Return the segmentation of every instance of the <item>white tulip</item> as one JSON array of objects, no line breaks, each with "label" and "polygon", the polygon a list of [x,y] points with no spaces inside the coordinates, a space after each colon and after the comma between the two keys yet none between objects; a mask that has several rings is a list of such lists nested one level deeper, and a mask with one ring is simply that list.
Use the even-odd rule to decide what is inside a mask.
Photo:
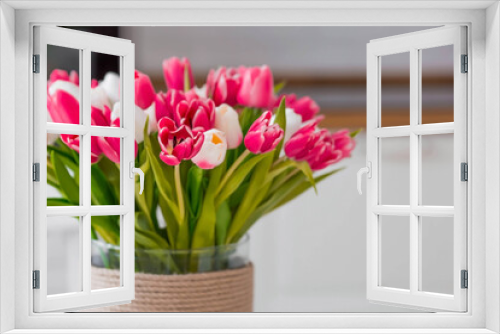
[{"label": "white tulip", "polygon": [[286,126],[284,138],[284,142],[286,142],[301,128],[303,124],[301,115],[297,114],[293,109],[287,108],[285,110],[286,122]]},{"label": "white tulip", "polygon": [[194,163],[199,167],[203,169],[212,169],[220,164],[224,161],[228,145],[226,139],[225,133],[216,129],[212,129],[203,133],[204,137],[204,141],[202,146],[200,150],[197,155],[192,158],[193,163]]},{"label": "white tulip", "polygon": [[113,72],[110,72],[106,73],[103,80],[99,83],[99,87],[101,87],[105,92],[109,100],[112,104],[119,102],[120,98],[120,79],[119,75]]},{"label": "white tulip", "polygon": [[53,96],[58,90],[62,90],[68,93],[74,97],[78,102],[80,98],[80,96],[79,87],[73,83],[68,81],[58,80],[53,83],[50,86],[48,90],[48,95]]},{"label": "white tulip", "polygon": [[239,121],[239,116],[237,112],[230,106],[226,104],[221,104],[215,111],[215,128],[224,132],[227,139],[228,147],[229,149],[233,149],[237,147],[241,144],[243,137],[242,130]]},{"label": "white tulip", "polygon": [[[135,138],[138,144],[144,141],[144,134],[143,132],[147,117],[149,116],[149,121],[148,134],[149,134],[158,130],[156,116],[155,105],[154,102],[151,106],[144,110],[137,106],[135,106]],[[118,102],[114,104],[113,110],[111,114],[111,121],[113,122],[116,118],[120,118],[120,103]]]},{"label": "white tulip", "polygon": [[101,110],[104,110],[104,106],[109,106],[107,107],[111,108],[111,104],[105,91],[102,87],[98,86],[92,89],[91,90],[91,106],[92,106]]}]

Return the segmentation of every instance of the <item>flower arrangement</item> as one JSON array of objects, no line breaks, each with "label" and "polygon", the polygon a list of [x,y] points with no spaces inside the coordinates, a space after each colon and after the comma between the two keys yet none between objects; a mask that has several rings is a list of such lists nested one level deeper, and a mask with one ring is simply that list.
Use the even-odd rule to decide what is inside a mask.
[{"label": "flower arrangement", "polygon": [[[222,67],[209,71],[204,87],[196,88],[189,60],[174,57],[163,61],[163,71],[168,92],[156,92],[149,77],[139,71],[135,71],[135,115],[136,163],[145,173],[144,195],[136,191],[136,249],[165,249],[184,250],[236,243],[260,218],[287,203],[340,169],[335,169],[321,175],[315,173],[348,157],[355,146],[354,137],[357,133],[344,130],[333,133],[319,127],[318,105],[310,98],[278,94],[285,84],[274,85],[273,74],[268,66],[229,68]],[[78,205],[79,136],[74,135],[48,135],[47,183],[59,190],[61,198],[48,198],[48,205]],[[120,138],[93,137],[91,143],[92,158],[91,175],[92,205],[119,205],[119,184]],[[48,109],[49,121],[79,124],[78,73],[56,70],[51,73],[48,85]],[[101,82],[92,81],[91,98],[91,120],[93,125],[119,127],[119,77],[113,73],[108,73]],[[119,243],[119,221],[117,217],[92,217],[92,236],[114,245]]]}]

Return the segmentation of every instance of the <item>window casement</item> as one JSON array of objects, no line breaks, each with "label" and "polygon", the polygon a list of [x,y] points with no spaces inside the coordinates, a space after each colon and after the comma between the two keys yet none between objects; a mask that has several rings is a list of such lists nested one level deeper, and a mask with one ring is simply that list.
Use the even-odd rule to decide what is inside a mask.
[{"label": "window casement", "polygon": [[[367,164],[371,174],[367,182],[367,298],[372,301],[433,310],[466,311],[467,291],[463,281],[467,272],[467,183],[462,171],[467,163],[467,133],[466,129],[467,91],[467,72],[463,61],[467,56],[466,27],[448,26],[371,41],[367,47]],[[423,121],[422,59],[427,50],[452,46],[453,78],[453,122],[428,124]],[[382,78],[383,67],[393,54],[409,57],[409,125],[383,127]],[[424,284],[423,253],[429,245],[423,241],[423,228],[429,228],[429,218],[433,218],[433,224],[449,225],[444,232],[450,234],[452,253],[452,284],[447,291],[426,291]],[[422,149],[424,141],[431,137],[449,134],[452,138],[449,150],[453,150],[453,161],[449,173],[453,180],[449,199],[442,199],[437,203],[429,203],[423,188],[424,175]],[[390,141],[395,140],[405,141],[408,159],[404,167],[409,178],[400,179],[399,189],[384,189],[384,184],[391,175],[383,172],[384,160],[391,149]],[[400,266],[398,271],[408,271],[408,277],[400,283],[387,278],[389,254],[381,250],[392,241],[384,239],[384,232],[388,229],[397,229],[403,247],[395,250],[403,252],[409,266]],[[450,186],[444,182],[441,186]]]},{"label": "window casement", "polygon": [[[2,48],[0,60],[2,74],[14,72],[4,70],[15,67],[15,90],[7,84],[7,76],[1,75],[2,112],[5,105],[13,106],[15,113],[2,113],[0,127],[5,130],[6,120],[15,125],[15,180],[9,184],[16,187],[15,206],[15,225],[5,220],[0,221],[2,247],[0,251],[2,275],[15,285],[15,292],[11,285],[5,288],[5,280],[0,281],[1,297],[16,307],[10,310],[0,304],[0,320],[16,319],[3,322],[3,330],[15,329],[16,333],[35,332],[39,329],[49,329],[53,332],[71,332],[84,329],[89,332],[101,332],[97,329],[126,329],[131,332],[145,332],[149,329],[174,328],[210,328],[218,332],[238,332],[237,328],[254,328],[256,332],[271,332],[275,329],[294,328],[338,332],[345,328],[357,333],[356,328],[364,328],[358,332],[380,332],[380,328],[386,328],[385,332],[415,332],[415,328],[420,328],[419,332],[463,332],[486,333],[500,332],[498,288],[498,214],[499,184],[498,180],[499,140],[498,91],[500,84],[498,62],[500,17],[497,3],[471,1],[398,4],[398,8],[388,9],[388,2],[370,2],[370,9],[360,8],[361,4],[352,5],[322,4],[320,9],[301,1],[302,9],[289,9],[288,5],[273,3],[278,9],[263,8],[262,4],[248,5],[253,10],[244,10],[235,4],[221,10],[220,5],[208,1],[205,6],[219,9],[200,9],[179,8],[179,4],[155,3],[155,9],[126,9],[106,1],[84,4],[51,4],[45,1],[16,3],[12,1],[2,3],[1,28],[8,26],[10,30],[0,29]],[[463,209],[466,223],[465,257],[460,257],[464,262],[454,266],[455,273],[459,268],[469,270],[469,288],[461,291],[464,295],[447,305],[441,305],[440,310],[458,309],[466,312],[410,314],[213,314],[111,314],[35,312],[35,301],[32,286],[32,270],[36,268],[37,237],[35,223],[38,212],[33,211],[33,198],[38,184],[31,181],[34,154],[37,142],[31,134],[37,129],[32,118],[36,108],[31,89],[34,83],[35,91],[44,85],[35,82],[37,74],[31,74],[32,55],[37,53],[32,47],[34,25],[112,25],[116,26],[139,25],[233,25],[237,22],[242,25],[354,25],[358,24],[378,26],[399,25],[417,26],[466,25],[469,38],[465,54],[469,55],[469,73],[465,76],[468,90],[464,93],[468,112],[463,114],[463,132],[468,134],[462,147],[468,155],[458,162],[469,162],[469,182],[459,183],[466,188],[467,204]],[[378,298],[367,292],[371,300],[378,302],[417,305],[414,299],[402,301],[388,293]],[[14,156],[13,151],[8,151],[13,142],[7,143],[2,136],[0,158]],[[421,211],[406,211],[392,217],[420,216]],[[384,130],[376,116],[369,123],[382,134]],[[370,278],[371,289],[379,288],[378,279],[372,271]],[[426,300],[415,308],[434,309],[431,300]],[[413,132],[410,124],[408,130],[398,138],[422,135]],[[15,229],[15,241],[11,242],[4,232]],[[379,177],[372,172],[372,179],[368,180],[368,192],[373,192],[373,178]],[[450,215],[449,208],[438,214],[435,208],[429,214]],[[39,206],[47,216],[45,197]],[[455,217],[459,204],[455,199],[452,210]],[[135,8],[152,5],[134,1]],[[452,131],[456,136],[458,123],[455,117]],[[377,223],[374,217],[386,213],[373,211],[372,222]],[[372,265],[378,264],[378,258],[367,258]],[[7,213],[4,200],[2,202],[2,218]],[[488,176],[485,176],[485,160],[489,161]],[[0,179],[3,183],[8,177],[2,173]],[[367,157],[373,166],[376,157]],[[3,196],[9,191],[4,188],[0,190]],[[5,7],[10,7],[5,21]],[[11,41],[4,37],[12,32]],[[37,133],[37,137],[46,136],[46,133]],[[435,129],[442,128],[444,124],[437,124]],[[83,137],[86,131],[76,133]],[[83,216],[88,212],[79,211]]]},{"label": "window casement", "polygon": [[[36,173],[34,187],[34,265],[33,269],[34,287],[34,312],[65,311],[129,302],[134,298],[134,227],[135,221],[133,164],[135,160],[134,151],[135,120],[134,113],[134,45],[130,41],[56,27],[38,26],[34,28],[34,50],[33,61],[34,83],[34,169]],[[73,93],[79,107],[79,117],[75,116],[73,120],[47,120],[48,86],[48,48],[63,48],[74,50],[79,62],[78,91]],[[96,126],[91,120],[91,55],[95,52],[118,56],[120,61],[121,94],[119,108],[119,126]],[[60,273],[70,275],[77,280],[74,291],[62,293],[51,293],[48,288],[49,279],[48,252],[48,226],[54,217],[65,217],[69,224],[78,224],[79,236],[79,258],[74,269],[77,273]],[[97,290],[91,289],[91,231],[94,217],[106,217],[115,216],[119,219],[120,251],[120,286]],[[117,142],[119,147],[120,187],[120,205],[93,205],[91,198],[91,156],[94,142],[97,138]],[[52,134],[62,135],[75,146],[80,157],[78,165],[71,171],[58,163],[59,159],[64,159],[64,152],[52,152],[51,169],[63,168],[67,183],[75,183],[74,196],[79,205],[54,206],[48,201],[47,190],[50,180],[47,151],[47,138]]]}]

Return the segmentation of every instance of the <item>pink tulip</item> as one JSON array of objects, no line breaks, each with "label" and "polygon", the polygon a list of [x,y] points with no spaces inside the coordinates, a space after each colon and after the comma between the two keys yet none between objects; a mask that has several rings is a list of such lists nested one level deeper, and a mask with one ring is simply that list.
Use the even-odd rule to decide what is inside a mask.
[{"label": "pink tulip", "polygon": [[78,86],[79,84],[79,77],[77,72],[75,71],[71,71],[69,75],[67,71],[59,69],[56,69],[51,72],[49,79],[49,86],[53,83],[59,80],[63,81],[67,81],[72,83]]},{"label": "pink tulip", "polygon": [[135,104],[142,109],[146,109],[155,101],[156,95],[153,86],[149,77],[143,73],[135,69]]},{"label": "pink tulip", "polygon": [[298,161],[307,161],[312,170],[320,170],[325,168],[332,164],[336,163],[346,157],[350,157],[350,153],[354,147],[354,142],[347,130],[340,131],[332,135],[325,129],[317,129],[316,127],[320,120],[319,118],[303,126],[298,132],[297,131],[285,145],[285,153],[288,157]]},{"label": "pink tulip", "polygon": [[158,120],[164,117],[168,117],[174,120],[174,113],[176,109],[178,104],[182,101],[186,101],[186,96],[184,92],[180,90],[169,89],[167,92],[168,93],[160,92],[156,95],[155,105],[156,103],[156,119]]},{"label": "pink tulip", "polygon": [[217,107],[224,103],[234,107],[237,103],[238,94],[241,84],[241,76],[238,69],[232,68],[227,69],[224,67],[219,67],[216,71],[212,70],[208,73],[206,88],[207,96],[211,97]]},{"label": "pink tulip", "polygon": [[[109,119],[110,113],[109,109],[104,112],[97,108],[91,106],[91,124],[99,126],[109,126]],[[69,147],[77,152],[80,152],[79,145],[80,147],[80,135],[75,135],[61,134],[61,140]],[[93,136],[91,138],[91,163],[94,163],[98,161],[103,151],[99,142],[99,137]],[[78,109],[78,101],[77,104]]]},{"label": "pink tulip", "polygon": [[247,133],[244,140],[244,144],[248,150],[255,154],[264,153],[274,150],[282,139],[285,132],[280,128],[278,124],[269,125],[273,114],[269,111],[266,111],[252,124]]},{"label": "pink tulip", "polygon": [[184,125],[190,128],[194,134],[212,129],[214,127],[215,115],[215,106],[213,101],[208,99],[194,99],[190,101],[183,101],[179,102],[174,113],[174,119],[178,127],[179,126]]},{"label": "pink tulip", "polygon": [[314,118],[319,111],[319,107],[314,100],[307,96],[297,99],[297,97],[294,93],[293,94],[280,96],[275,105],[275,107],[278,107],[282,97],[285,96],[286,102],[286,107],[294,110],[298,114],[302,116],[302,122],[308,121]]},{"label": "pink tulip", "polygon": [[159,129],[158,138],[161,148],[160,159],[165,163],[172,166],[180,164],[182,160],[188,160],[194,157],[200,150],[204,141],[203,133],[193,134],[189,127],[182,125],[178,128],[174,121],[167,117],[163,117],[158,124]]},{"label": "pink tulip", "polygon": [[192,88],[194,85],[194,78],[192,72],[191,66],[189,60],[185,58],[180,59],[176,57],[172,57],[163,61],[163,69],[165,81],[168,89],[175,89],[184,91],[185,87],[184,79],[186,68],[189,76],[189,88]]},{"label": "pink tulip", "polygon": [[[61,134],[61,140],[69,147],[79,153],[80,152],[79,148],[80,144],[80,137],[79,135],[75,135]],[[97,137],[91,137],[91,163],[95,163],[99,160],[100,156],[102,153],[102,151],[97,141]]]},{"label": "pink tulip", "polygon": [[67,90],[58,89],[52,94],[48,94],[47,99],[47,105],[48,111],[53,122],[60,123],[79,124],[79,117],[80,113],[79,108],[79,103],[77,99],[71,94]]},{"label": "pink tulip", "polygon": [[242,81],[237,98],[238,103],[246,107],[267,108],[272,106],[275,100],[273,75],[267,64],[261,67],[243,68],[238,69],[241,75],[242,73]]},{"label": "pink tulip", "polygon": [[342,151],[343,157],[350,157],[351,153],[354,149],[356,145],[355,139],[351,138],[349,130],[345,129],[342,129],[332,134],[332,138],[334,142],[336,148]]}]

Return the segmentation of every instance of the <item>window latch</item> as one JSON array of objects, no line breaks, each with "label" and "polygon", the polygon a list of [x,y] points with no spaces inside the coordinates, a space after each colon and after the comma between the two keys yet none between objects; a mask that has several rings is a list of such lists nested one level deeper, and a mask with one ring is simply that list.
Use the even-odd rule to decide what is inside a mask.
[{"label": "window latch", "polygon": [[140,168],[136,168],[134,167],[134,163],[132,160],[129,164],[129,175],[131,179],[133,179],[136,173],[139,174],[140,182],[140,190],[139,194],[141,194],[143,193],[144,185],[144,173]]},{"label": "window latch", "polygon": [[367,178],[370,179],[371,179],[372,175],[372,165],[370,161],[368,161],[367,164],[367,166],[360,169],[357,174],[357,189],[360,195],[362,195],[362,188],[361,190],[362,184],[362,176],[363,174],[367,174]]}]

